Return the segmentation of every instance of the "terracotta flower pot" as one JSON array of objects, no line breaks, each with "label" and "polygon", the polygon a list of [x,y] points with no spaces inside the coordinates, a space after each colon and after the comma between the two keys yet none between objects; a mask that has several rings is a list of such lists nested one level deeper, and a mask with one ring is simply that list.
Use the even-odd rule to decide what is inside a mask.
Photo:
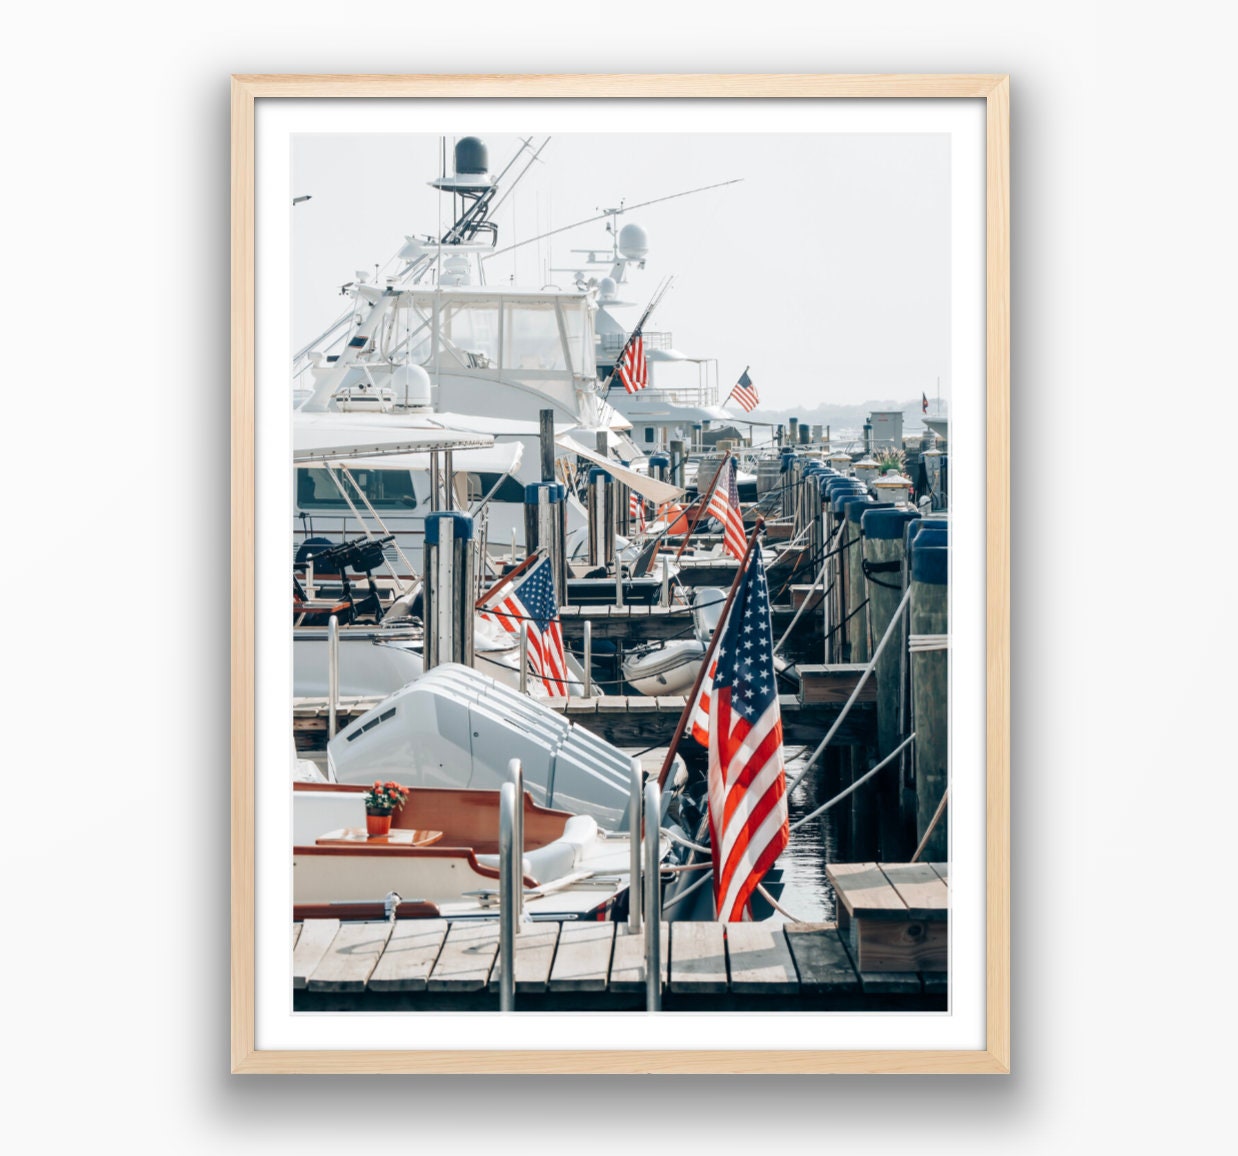
[{"label": "terracotta flower pot", "polygon": [[392,815],[390,811],[380,813],[367,811],[366,818],[367,835],[371,837],[387,835],[391,829]]}]

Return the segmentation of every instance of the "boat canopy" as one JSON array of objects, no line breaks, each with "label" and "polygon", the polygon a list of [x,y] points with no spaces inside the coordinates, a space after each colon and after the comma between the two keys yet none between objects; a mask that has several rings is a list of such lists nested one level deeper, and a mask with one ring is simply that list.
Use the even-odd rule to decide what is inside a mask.
[{"label": "boat canopy", "polygon": [[683,489],[624,467],[581,445],[569,436],[563,435],[556,438],[556,443],[562,448],[578,455],[596,464],[631,489],[658,505],[677,499],[685,494]]}]

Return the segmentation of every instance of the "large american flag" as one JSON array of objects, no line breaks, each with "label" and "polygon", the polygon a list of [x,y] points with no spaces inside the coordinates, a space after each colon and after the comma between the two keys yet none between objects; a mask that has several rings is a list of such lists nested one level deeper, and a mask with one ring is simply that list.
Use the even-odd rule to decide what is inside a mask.
[{"label": "large american flag", "polygon": [[[750,916],[749,899],[790,839],[782,747],[782,731],[773,652],[769,596],[759,545],[754,545],[720,634],[710,675],[703,681],[697,707],[704,697],[707,714],[709,821],[713,859],[715,906],[719,921],[738,921]],[[700,739],[694,713],[693,734]]]},{"label": "large american flag", "polygon": [[706,516],[715,518],[722,524],[724,535],[724,548],[733,558],[742,559],[746,548],[746,540],[738,493],[736,463],[735,458],[730,458],[721,468],[723,473],[716,481],[706,509]]},{"label": "large american flag", "polygon": [[543,557],[513,583],[505,583],[488,600],[480,612],[483,617],[496,623],[509,633],[518,635],[523,622],[528,626],[528,658],[530,667],[547,695],[557,697],[568,694],[568,676],[561,623],[554,593],[552,567],[549,558]]},{"label": "large american flag", "polygon": [[737,383],[733,388],[727,400],[734,399],[747,412],[751,412],[759,403],[758,393],[748,374],[746,369],[741,375]]},{"label": "large american flag", "polygon": [[648,369],[643,348],[643,338],[638,328],[630,338],[615,369],[627,392],[632,393],[644,388],[649,384]]}]

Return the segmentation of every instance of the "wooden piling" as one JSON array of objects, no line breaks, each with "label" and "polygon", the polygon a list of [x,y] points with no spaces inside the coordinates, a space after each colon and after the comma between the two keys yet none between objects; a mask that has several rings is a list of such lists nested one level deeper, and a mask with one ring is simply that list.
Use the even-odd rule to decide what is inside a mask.
[{"label": "wooden piling", "polygon": [[539,413],[539,439],[541,458],[541,481],[546,482],[552,482],[556,481],[554,462],[555,458],[554,411],[550,409],[541,409]]},{"label": "wooden piling", "polygon": [[[904,526],[919,516],[912,508],[868,509],[862,514],[863,550],[869,601],[869,620],[873,638],[878,639],[884,635],[903,595]],[[902,739],[901,720],[901,671],[902,655],[906,648],[907,626],[905,617],[876,663],[874,674],[877,697],[877,727],[876,754],[879,759],[890,753]],[[878,814],[880,857],[893,861],[906,860],[914,849],[901,819],[900,782],[898,767],[894,766],[879,775],[875,784]]]},{"label": "wooden piling", "polygon": [[[911,546],[911,579],[910,630],[913,644],[910,654],[915,756],[917,839],[923,839],[948,783],[948,649],[917,649],[915,639],[948,634],[948,548],[922,544],[933,535],[917,535]],[[948,813],[936,825],[921,856],[925,862],[948,859]]]}]

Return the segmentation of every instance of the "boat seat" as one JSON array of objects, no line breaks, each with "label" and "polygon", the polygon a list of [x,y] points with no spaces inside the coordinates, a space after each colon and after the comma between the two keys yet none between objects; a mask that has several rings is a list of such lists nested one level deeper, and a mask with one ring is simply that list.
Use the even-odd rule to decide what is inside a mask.
[{"label": "boat seat", "polygon": [[[571,873],[580,857],[581,850],[597,838],[598,829],[596,821],[590,816],[576,815],[568,819],[560,838],[540,848],[526,852],[523,859],[523,874],[538,883],[546,883]],[[479,855],[474,856],[479,864],[499,870],[500,863],[498,855]]]}]

